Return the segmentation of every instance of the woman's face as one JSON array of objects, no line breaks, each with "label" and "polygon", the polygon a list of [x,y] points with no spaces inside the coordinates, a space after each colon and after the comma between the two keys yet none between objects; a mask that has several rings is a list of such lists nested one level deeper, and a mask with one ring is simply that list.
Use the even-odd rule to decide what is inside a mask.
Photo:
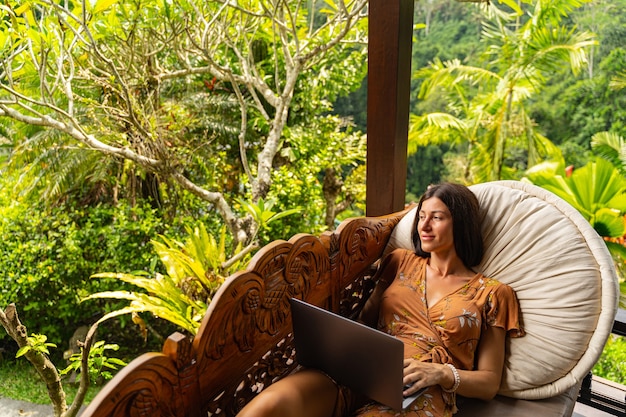
[{"label": "woman's face", "polygon": [[419,214],[418,223],[417,227],[423,251],[433,253],[444,253],[450,251],[454,251],[453,220],[450,212],[447,206],[437,197],[432,197],[423,201]]}]

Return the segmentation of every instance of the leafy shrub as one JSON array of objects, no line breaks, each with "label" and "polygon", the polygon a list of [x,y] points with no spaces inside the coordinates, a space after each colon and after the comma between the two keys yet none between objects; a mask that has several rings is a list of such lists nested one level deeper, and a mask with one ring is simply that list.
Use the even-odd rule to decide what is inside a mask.
[{"label": "leafy shrub", "polygon": [[593,374],[606,379],[622,384],[626,384],[626,337],[612,335],[607,342],[600,358],[592,370]]},{"label": "leafy shrub", "polygon": [[[0,269],[2,276],[0,283],[0,305],[16,304],[28,331],[47,335],[49,340],[60,346],[65,346],[75,329],[82,325],[91,324],[105,310],[111,309],[105,302],[80,303],[81,298],[103,289],[101,281],[89,279],[95,273],[105,270],[114,270],[128,272],[149,267],[156,268],[156,255],[148,242],[164,230],[163,222],[156,211],[146,206],[132,207],[123,202],[116,206],[100,205],[96,207],[87,208],[68,205],[52,208],[14,203],[0,206]],[[117,339],[110,335],[106,335],[107,340]]]},{"label": "leafy shrub", "polygon": [[[174,324],[194,336],[199,329],[209,303],[228,275],[245,268],[251,257],[250,253],[243,250],[240,244],[232,250],[233,257],[229,259],[228,239],[225,226],[223,226],[218,239],[208,233],[203,223],[199,223],[196,227],[187,229],[188,235],[184,243],[160,235],[161,241],[151,241],[167,273],[163,274],[156,273],[154,277],[143,271],[133,274],[111,273],[101,273],[93,276],[97,278],[112,278],[140,288],[145,291],[106,291],[89,295],[88,299],[110,299],[131,301],[128,306],[108,313],[100,320],[102,322],[111,318],[129,314],[135,315],[149,311],[154,316]],[[294,212],[276,213],[264,210],[265,205],[259,206],[247,204],[248,208],[263,218],[262,225]]]},{"label": "leafy shrub", "polygon": [[[120,347],[115,344],[106,344],[101,340],[94,343],[89,352],[88,363],[88,367],[90,382],[94,384],[112,379],[113,375],[112,371],[116,370],[127,365],[125,362],[116,358],[111,358],[106,355],[105,351],[110,350],[117,351]],[[70,365],[61,371],[59,375],[67,375],[71,372],[80,372],[81,368],[82,352],[82,347],[80,353],[75,354],[70,357]]]}]

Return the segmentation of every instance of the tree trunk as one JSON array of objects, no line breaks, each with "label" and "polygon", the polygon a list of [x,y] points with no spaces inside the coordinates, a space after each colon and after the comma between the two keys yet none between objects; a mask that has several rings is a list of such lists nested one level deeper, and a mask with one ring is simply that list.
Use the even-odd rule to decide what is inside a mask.
[{"label": "tree trunk", "polygon": [[[59,417],[65,415],[67,408],[66,398],[61,383],[60,377],[55,366],[45,354],[31,349],[25,355],[40,375],[47,386],[48,394],[52,402],[55,416]],[[20,348],[30,344],[27,338],[27,328],[20,322],[15,305],[11,303],[4,312],[0,308],[0,322],[7,332],[16,342]]]}]

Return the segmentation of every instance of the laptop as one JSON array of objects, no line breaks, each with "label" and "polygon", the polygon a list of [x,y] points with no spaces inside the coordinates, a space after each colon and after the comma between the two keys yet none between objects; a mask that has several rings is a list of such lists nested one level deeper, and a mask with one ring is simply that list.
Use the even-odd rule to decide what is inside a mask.
[{"label": "laptop", "polygon": [[300,365],[321,370],[339,383],[365,395],[371,399],[397,410],[404,410],[426,389],[423,389],[408,397],[403,397],[403,372],[404,344],[399,340],[385,333],[300,300],[292,298],[290,302],[292,315],[293,331],[297,360]]}]

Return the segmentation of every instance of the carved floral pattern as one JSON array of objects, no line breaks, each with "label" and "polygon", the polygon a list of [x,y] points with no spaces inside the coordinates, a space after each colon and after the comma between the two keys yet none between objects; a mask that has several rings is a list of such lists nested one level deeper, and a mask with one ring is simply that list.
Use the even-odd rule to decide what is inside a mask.
[{"label": "carved floral pattern", "polygon": [[396,215],[388,218],[364,218],[345,221],[335,233],[326,233],[319,237],[301,234],[288,241],[273,242],[260,250],[247,269],[229,277],[213,300],[198,334],[192,344],[182,342],[164,346],[164,353],[156,363],[152,363],[154,356],[142,356],[129,365],[134,371],[116,376],[83,413],[83,417],[180,416],[233,415],[265,387],[293,371],[297,366],[291,333],[289,299],[295,297],[329,308],[338,310],[340,314],[352,317],[356,315],[374,286],[372,265],[380,257],[393,228],[402,216]]}]

